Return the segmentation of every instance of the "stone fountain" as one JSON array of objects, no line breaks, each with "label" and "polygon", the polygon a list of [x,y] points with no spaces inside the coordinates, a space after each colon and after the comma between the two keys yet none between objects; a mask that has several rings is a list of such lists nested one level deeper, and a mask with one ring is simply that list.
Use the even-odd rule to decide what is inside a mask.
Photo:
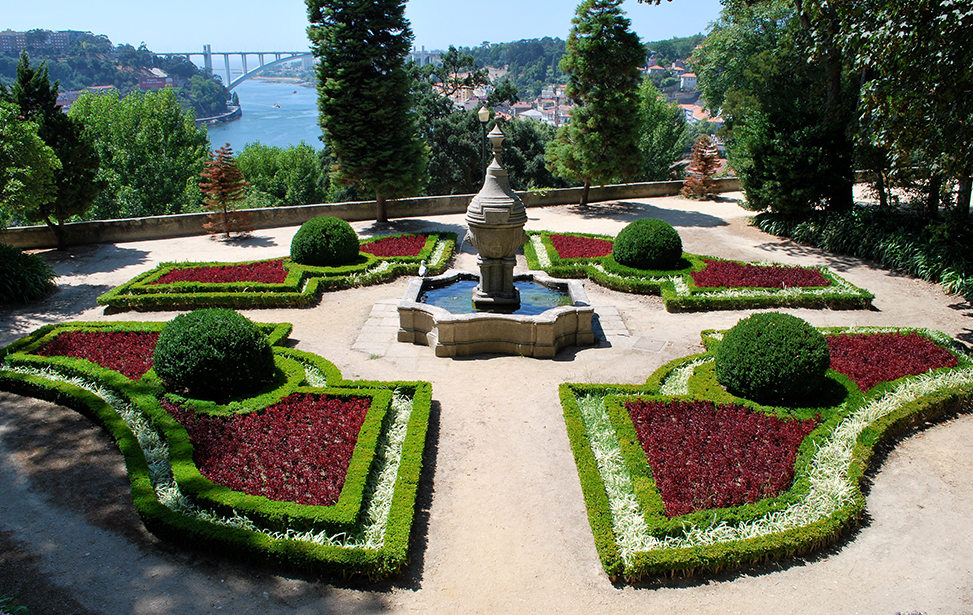
[{"label": "stone fountain", "polygon": [[[515,354],[543,358],[553,357],[561,347],[593,344],[592,318],[594,311],[580,282],[551,278],[541,271],[515,275],[516,253],[528,239],[524,229],[528,217],[523,202],[510,188],[507,173],[500,163],[501,144],[506,137],[497,125],[488,135],[493,145],[493,159],[487,170],[482,190],[470,200],[465,219],[469,229],[466,239],[477,251],[478,275],[467,271],[451,270],[440,276],[414,279],[398,307],[400,325],[397,341],[435,346],[436,356],[456,356],[483,353]],[[471,298],[473,313],[454,313],[423,301],[426,292],[474,279],[478,281]],[[545,310],[538,314],[517,314],[522,301],[516,284],[531,282],[566,296],[566,304]]]}]

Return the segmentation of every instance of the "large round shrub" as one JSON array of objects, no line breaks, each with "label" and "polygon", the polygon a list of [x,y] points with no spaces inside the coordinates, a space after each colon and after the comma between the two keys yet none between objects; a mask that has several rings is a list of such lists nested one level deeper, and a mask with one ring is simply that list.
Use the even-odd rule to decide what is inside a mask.
[{"label": "large round shrub", "polygon": [[258,390],[274,376],[274,356],[266,336],[254,323],[231,309],[212,308],[198,310],[178,316],[166,324],[159,336],[153,359],[153,366],[167,390],[196,398],[215,400],[223,400],[231,397],[246,396]]},{"label": "large round shrub", "polygon": [[290,254],[293,261],[300,264],[315,266],[339,266],[354,262],[359,256],[359,240],[357,234],[347,222],[336,217],[324,216],[310,219],[302,225],[295,235],[292,241]]},{"label": "large round shrub", "polygon": [[823,378],[830,364],[828,344],[823,335],[802,319],[782,313],[759,313],[741,320],[725,334],[715,353],[716,379],[732,393],[748,399],[767,404],[791,402],[813,397],[816,390],[820,391]]},{"label": "large round shrub", "polygon": [[677,268],[682,255],[682,243],[678,232],[668,223],[658,219],[645,218],[634,221],[622,229],[615,239],[613,247],[613,258],[619,263],[633,268],[657,270]]},{"label": "large round shrub", "polygon": [[57,275],[48,263],[40,255],[24,253],[18,248],[5,244],[0,243],[0,304],[22,304],[34,301],[42,298],[56,288],[54,281]]}]

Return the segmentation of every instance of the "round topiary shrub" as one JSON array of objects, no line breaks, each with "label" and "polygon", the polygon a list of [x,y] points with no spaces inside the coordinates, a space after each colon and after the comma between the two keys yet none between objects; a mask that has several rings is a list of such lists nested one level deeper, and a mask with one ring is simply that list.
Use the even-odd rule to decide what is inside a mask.
[{"label": "round topiary shrub", "polygon": [[682,243],[678,233],[669,223],[656,219],[647,218],[634,221],[622,229],[614,240],[612,256],[618,263],[634,268],[655,270],[676,269],[682,256]]},{"label": "round topiary shrub", "polygon": [[815,390],[820,391],[824,376],[830,365],[829,347],[823,335],[802,319],[782,313],[759,313],[741,320],[725,334],[715,353],[715,369],[718,382],[733,394],[765,404],[784,403],[813,397]]},{"label": "round topiary shrub", "polygon": [[5,244],[0,243],[0,304],[25,304],[42,298],[54,290],[56,286],[54,280],[57,276],[53,269],[40,255],[24,253],[18,248]]},{"label": "round topiary shrub", "polygon": [[214,400],[223,400],[233,397],[244,397],[256,391],[273,378],[275,370],[273,353],[266,336],[253,322],[231,309],[212,308],[198,310],[178,316],[165,325],[159,336],[153,358],[153,367],[168,391],[196,398]]},{"label": "round topiary shrub", "polygon": [[325,216],[310,219],[302,225],[293,238],[290,251],[291,259],[296,263],[314,266],[339,266],[354,262],[359,256],[359,240],[357,234],[347,222],[336,217]]}]

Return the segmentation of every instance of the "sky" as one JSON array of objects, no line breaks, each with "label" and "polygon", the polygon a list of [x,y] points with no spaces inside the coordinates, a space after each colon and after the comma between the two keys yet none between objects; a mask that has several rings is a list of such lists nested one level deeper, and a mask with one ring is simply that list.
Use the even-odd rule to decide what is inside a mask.
[{"label": "sky", "polygon": [[[164,3],[146,3],[129,0],[47,0],[39,5],[4,0],[5,5],[0,14],[0,30],[24,31],[36,28],[52,30],[78,30],[107,35],[113,43],[137,46],[144,41],[150,50],[159,53],[201,50],[204,44],[211,44],[213,51],[304,51],[308,49],[306,34],[307,20],[305,3],[300,0],[236,0],[228,3],[170,0]],[[567,38],[576,6],[575,0],[495,0],[477,3],[436,0],[408,0],[405,13],[412,26],[415,48],[444,49],[450,46],[476,46],[485,41],[499,43],[546,36]],[[625,0],[623,7],[632,21],[632,28],[645,42],[704,33],[708,25],[718,17],[721,6],[719,0],[675,0],[656,6]]]}]

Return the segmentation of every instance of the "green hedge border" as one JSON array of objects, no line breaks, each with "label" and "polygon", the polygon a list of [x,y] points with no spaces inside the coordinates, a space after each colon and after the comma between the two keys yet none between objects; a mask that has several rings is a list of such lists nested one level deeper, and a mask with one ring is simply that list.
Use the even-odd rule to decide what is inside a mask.
[{"label": "green hedge border", "polygon": [[[942,388],[902,404],[866,426],[857,437],[846,479],[853,493],[843,505],[825,517],[806,525],[746,539],[710,543],[689,547],[666,547],[635,552],[625,561],[615,528],[610,499],[592,447],[592,434],[587,430],[578,401],[591,395],[603,399],[638,506],[650,535],[662,540],[684,536],[696,530],[722,524],[732,526],[783,510],[809,491],[811,463],[819,445],[828,438],[843,419],[868,404],[921,377],[912,376],[878,385],[864,395],[851,380],[833,371],[828,375],[849,393],[843,407],[801,409],[765,407],[729,395],[714,382],[712,363],[697,366],[689,380],[687,396],[662,396],[659,390],[666,377],[697,359],[710,357],[720,332],[708,331],[702,336],[709,352],[677,359],[661,367],[642,385],[582,384],[562,384],[559,391],[564,416],[583,491],[589,521],[599,557],[607,574],[614,580],[634,582],[647,577],[691,576],[716,573],[815,551],[833,543],[861,518],[865,504],[863,481],[876,447],[896,440],[913,427],[968,409],[973,396],[973,363],[942,333],[921,329],[833,328],[821,330],[826,334],[898,331],[919,333],[952,350],[960,361],[956,369],[965,370],[966,382],[960,386]],[[739,507],[696,512],[669,520],[662,513],[662,501],[651,475],[651,469],[622,402],[640,397],[654,399],[704,399],[745,404],[760,412],[804,418],[821,411],[822,423],[802,442],[795,465],[795,478],[792,487],[781,495]],[[945,373],[953,370],[944,368],[931,373]]]},{"label": "green hedge border", "polygon": [[[271,334],[283,383],[248,400],[235,400],[224,406],[211,405],[208,411],[219,413],[254,411],[293,391],[372,397],[373,401],[357,444],[338,504],[328,508],[272,501],[231,491],[206,480],[191,463],[192,449],[186,433],[157,402],[161,387],[152,370],[135,382],[120,374],[79,358],[30,356],[29,351],[65,330],[156,330],[166,324],[147,322],[78,323],[47,325],[0,350],[0,389],[39,398],[72,408],[96,422],[112,435],[124,458],[130,480],[133,503],[146,528],[164,540],[286,569],[383,578],[396,574],[406,563],[431,406],[431,384],[427,382],[388,382],[344,380],[338,368],[323,357],[279,346],[290,330],[291,324],[260,325]],[[148,462],[133,431],[106,399],[60,378],[78,377],[101,386],[139,410],[167,444],[173,476],[187,499],[218,516],[232,511],[271,532],[301,531],[346,532],[361,528],[365,514],[361,503],[369,474],[374,468],[377,440],[390,429],[389,408],[395,391],[412,401],[381,548],[356,545],[325,544],[216,523],[197,516],[185,515],[162,504],[153,487]],[[57,372],[57,378],[12,371],[19,366]],[[310,386],[311,368],[324,376],[326,386]],[[296,387],[293,376],[300,368],[304,373]],[[206,409],[205,403],[193,407]]]},{"label": "green hedge border", "polygon": [[[455,249],[456,233],[423,233],[428,235],[425,246],[416,257],[387,257],[379,258],[367,253],[359,253],[359,262],[339,267],[320,267],[301,265],[284,258],[284,265],[288,273],[283,283],[271,284],[252,282],[216,283],[180,282],[162,285],[151,283],[175,269],[240,265],[279,260],[279,258],[240,262],[180,262],[164,263],[99,296],[97,303],[118,311],[133,310],[146,311],[208,307],[253,308],[306,307],[315,303],[322,292],[386,282],[400,275],[417,275],[421,261],[425,260],[429,275],[437,275],[445,271]],[[418,234],[404,233],[370,238],[362,241],[362,246],[386,238]],[[441,241],[443,245],[440,255],[434,263],[430,259]]]},{"label": "green hedge border", "polygon": [[[813,267],[829,280],[832,286],[800,289],[741,288],[737,289],[698,288],[693,282],[691,274],[706,268],[705,260],[727,260],[714,257],[683,253],[683,267],[674,270],[656,271],[635,269],[616,262],[611,255],[601,257],[561,259],[549,238],[553,234],[586,237],[612,241],[612,236],[578,233],[560,233],[548,231],[528,231],[529,241],[524,244],[524,251],[529,269],[541,269],[553,277],[568,278],[587,278],[607,288],[632,293],[661,295],[667,311],[698,311],[722,309],[750,309],[774,307],[791,307],[845,309],[868,309],[875,295],[853,285],[824,267]],[[539,241],[544,250],[540,256],[534,238]],[[742,264],[764,264],[738,262]]]}]

